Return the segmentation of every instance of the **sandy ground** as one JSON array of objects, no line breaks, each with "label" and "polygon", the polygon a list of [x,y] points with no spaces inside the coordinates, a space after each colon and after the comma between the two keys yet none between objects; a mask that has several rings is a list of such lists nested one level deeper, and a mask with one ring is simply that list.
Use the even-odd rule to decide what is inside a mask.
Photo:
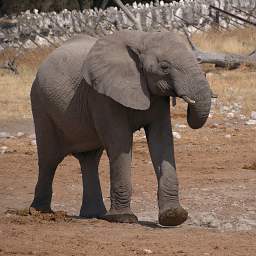
[{"label": "sandy ground", "polygon": [[[95,219],[89,220],[77,218],[81,202],[82,191],[81,176],[78,162],[71,156],[66,158],[58,168],[54,183],[54,192],[52,206],[54,210],[67,212],[71,217],[66,217],[61,213],[55,216],[29,216],[26,209],[32,200],[34,188],[37,176],[37,162],[36,147],[31,144],[31,138],[29,133],[33,130],[31,122],[7,123],[1,128],[10,126],[15,127],[17,131],[25,127],[27,132],[24,136],[5,139],[0,139],[0,146],[8,146],[8,151],[0,156],[0,255],[134,255],[225,255],[229,256],[240,255],[256,255],[256,160],[255,156],[256,134],[256,126],[250,126],[236,120],[226,120],[216,117],[209,120],[205,128],[194,131],[187,127],[183,128],[179,124],[186,124],[183,114],[176,113],[173,124],[174,130],[179,132],[181,139],[175,139],[175,149],[178,173],[180,184],[180,197],[183,205],[189,212],[189,220],[184,224],[175,228],[162,228],[157,225],[156,182],[152,165],[149,156],[145,137],[143,132],[137,132],[134,137],[133,184],[132,208],[139,218],[140,224],[114,224]],[[100,166],[100,171],[105,203],[109,207],[109,175],[107,158],[104,154]],[[13,128],[12,133],[17,132]]]}]

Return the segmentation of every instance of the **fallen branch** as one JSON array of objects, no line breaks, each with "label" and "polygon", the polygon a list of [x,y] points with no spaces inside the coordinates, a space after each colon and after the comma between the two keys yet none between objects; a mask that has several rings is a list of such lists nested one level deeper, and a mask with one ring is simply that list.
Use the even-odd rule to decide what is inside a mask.
[{"label": "fallen branch", "polygon": [[214,64],[218,67],[226,67],[230,69],[233,69],[238,67],[242,64],[251,64],[256,65],[256,50],[255,50],[251,53],[248,55],[243,55],[228,53],[207,52],[201,50],[196,47],[191,40],[186,30],[183,28],[184,33],[189,43],[191,48],[195,55],[199,63],[203,63]]}]

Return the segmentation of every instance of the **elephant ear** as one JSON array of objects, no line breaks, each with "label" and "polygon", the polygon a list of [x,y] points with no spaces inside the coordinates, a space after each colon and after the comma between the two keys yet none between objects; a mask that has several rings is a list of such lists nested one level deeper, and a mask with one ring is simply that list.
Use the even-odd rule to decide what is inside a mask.
[{"label": "elephant ear", "polygon": [[127,107],[139,110],[147,110],[150,106],[150,99],[149,92],[146,85],[146,82],[139,70],[138,55],[139,50],[135,46],[129,47],[124,41],[122,37],[111,36],[107,36],[97,41],[90,51],[85,61],[83,68],[83,74],[86,82],[94,88],[97,92],[110,97],[119,103]]}]

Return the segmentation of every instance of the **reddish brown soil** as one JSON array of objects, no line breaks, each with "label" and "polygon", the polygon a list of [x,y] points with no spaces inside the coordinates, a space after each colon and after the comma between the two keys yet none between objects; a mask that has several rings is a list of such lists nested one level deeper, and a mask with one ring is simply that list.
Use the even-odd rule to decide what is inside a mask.
[{"label": "reddish brown soil", "polygon": [[[73,157],[67,157],[59,167],[56,175],[54,184],[53,209],[59,211],[64,211],[75,217],[69,218],[61,212],[55,216],[28,216],[26,209],[32,200],[34,187],[37,175],[36,150],[28,137],[18,138],[0,139],[0,146],[8,146],[9,153],[0,155],[0,255],[133,255],[192,255],[196,256],[207,255],[244,256],[249,255],[256,256],[256,172],[255,168],[256,138],[256,129],[252,126],[246,126],[240,123],[236,124],[224,123],[216,128],[213,124],[216,120],[210,120],[205,128],[195,131],[188,128],[175,129],[182,135],[181,139],[175,141],[175,148],[178,174],[180,183],[180,197],[183,205],[189,211],[190,217],[186,223],[176,228],[161,228],[155,224],[157,218],[156,195],[156,183],[152,166],[148,153],[147,145],[142,133],[138,133],[134,138],[133,183],[133,195],[132,208],[141,220],[140,224],[114,224],[95,219],[87,220],[76,217],[79,211],[82,193],[81,177],[78,163]],[[109,178],[107,157],[104,155],[101,162],[100,171],[105,203],[109,206]],[[174,121],[174,128],[176,123],[185,123],[184,119],[177,115]],[[227,134],[231,134],[231,138],[225,138]]]}]

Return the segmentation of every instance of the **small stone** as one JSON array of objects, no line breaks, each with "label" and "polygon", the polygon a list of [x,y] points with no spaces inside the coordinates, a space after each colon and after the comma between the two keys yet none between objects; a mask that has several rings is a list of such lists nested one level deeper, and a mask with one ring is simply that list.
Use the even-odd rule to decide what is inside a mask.
[{"label": "small stone", "polygon": [[251,114],[251,118],[252,120],[256,120],[256,111],[252,111]]},{"label": "small stone", "polygon": [[214,213],[200,213],[202,214],[198,214],[198,215],[193,221],[195,225],[211,228],[219,228],[220,226],[220,222],[217,217]]},{"label": "small stone", "polygon": [[245,120],[246,118],[246,116],[241,114],[239,115],[241,116],[239,116],[241,120]]},{"label": "small stone", "polygon": [[148,254],[152,254],[153,253],[152,250],[148,249],[143,249],[143,253],[144,252]]},{"label": "small stone", "polygon": [[227,111],[225,112],[229,111],[229,107],[227,106],[223,106],[222,109],[224,112]]},{"label": "small stone", "polygon": [[225,137],[226,138],[230,139],[231,137],[231,135],[230,134],[226,134]]},{"label": "small stone", "polygon": [[22,132],[17,132],[16,137],[22,137],[26,134]]},{"label": "small stone", "polygon": [[10,133],[6,132],[0,132],[0,138],[10,138],[11,137]]},{"label": "small stone", "polygon": [[174,138],[179,139],[181,139],[181,135],[177,132],[173,131],[172,133]]},{"label": "small stone", "polygon": [[233,229],[233,225],[230,223],[226,223],[223,225],[223,229],[226,230],[232,230]]},{"label": "small stone", "polygon": [[237,231],[249,231],[253,228],[251,226],[245,223],[239,223],[236,228]]},{"label": "small stone", "polygon": [[227,113],[226,117],[229,118],[234,118],[234,113],[232,112],[228,112],[230,113]]},{"label": "small stone", "polygon": [[4,146],[0,147],[0,152],[1,154],[5,154],[7,152],[8,148],[7,146]]},{"label": "small stone", "polygon": [[211,98],[211,102],[212,104],[216,104],[217,100],[217,98]]},{"label": "small stone", "polygon": [[256,125],[256,120],[250,119],[244,123],[247,125]]},{"label": "small stone", "polygon": [[175,127],[178,128],[187,128],[187,126],[183,124],[176,124]]},{"label": "small stone", "polygon": [[35,139],[36,138],[35,134],[30,134],[32,135],[29,135],[30,140],[31,139]]},{"label": "small stone", "polygon": [[215,74],[211,72],[207,72],[206,75],[207,80],[208,79],[212,79],[215,75]]},{"label": "small stone", "polygon": [[209,127],[210,128],[218,128],[219,124],[217,123],[212,123],[214,124],[210,124]]},{"label": "small stone", "polygon": [[32,145],[36,146],[37,145],[36,140],[32,140],[31,142],[31,146]]},{"label": "small stone", "polygon": [[0,146],[0,154],[13,153],[17,151],[14,149],[10,149],[6,146],[2,146],[1,148]]}]

